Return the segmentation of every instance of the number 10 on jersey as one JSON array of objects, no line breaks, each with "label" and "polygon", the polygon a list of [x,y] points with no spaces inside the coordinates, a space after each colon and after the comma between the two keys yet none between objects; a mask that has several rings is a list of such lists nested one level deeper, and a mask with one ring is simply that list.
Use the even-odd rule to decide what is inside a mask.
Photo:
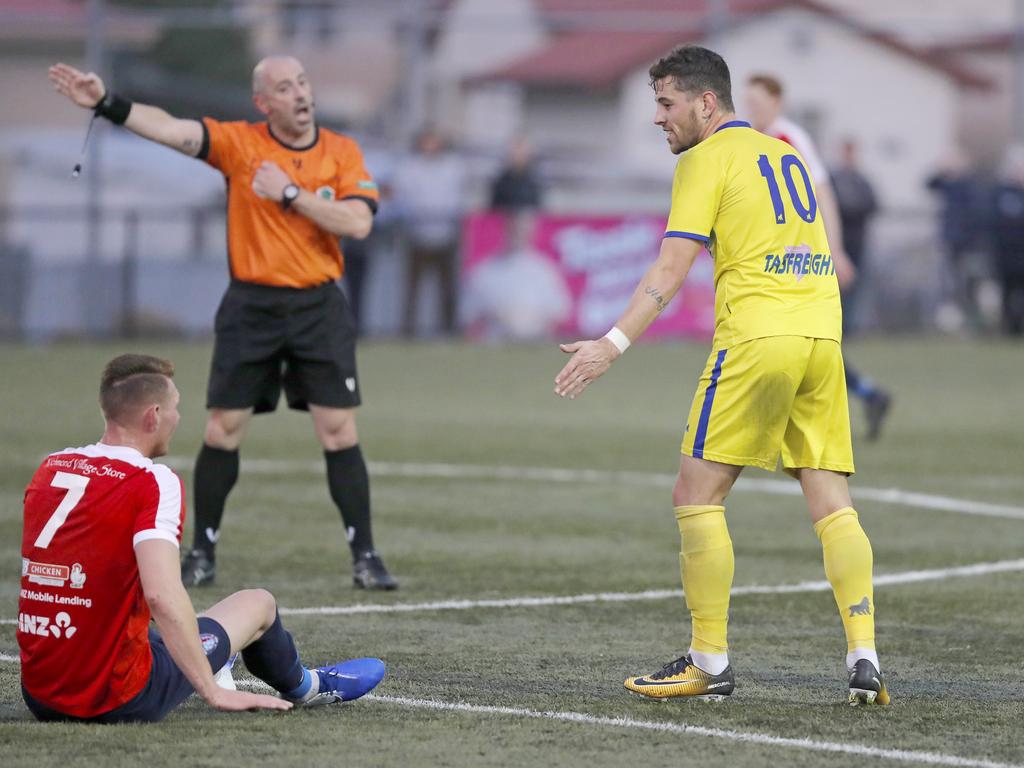
[{"label": "number 10 on jersey", "polygon": [[[817,204],[809,175],[798,156],[790,153],[781,157],[781,172],[791,201],[792,207],[800,218],[809,223],[815,221],[817,210]],[[767,183],[774,211],[775,222],[782,225],[786,220],[785,210],[775,170],[766,154],[760,154],[757,167]],[[799,171],[807,200],[806,205],[798,192],[793,170]]]}]

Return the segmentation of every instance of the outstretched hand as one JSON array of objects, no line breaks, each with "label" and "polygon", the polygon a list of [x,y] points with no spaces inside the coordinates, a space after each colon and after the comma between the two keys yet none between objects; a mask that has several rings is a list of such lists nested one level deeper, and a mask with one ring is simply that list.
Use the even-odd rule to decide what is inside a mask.
[{"label": "outstretched hand", "polygon": [[243,691],[223,689],[218,687],[206,702],[211,706],[220,711],[233,712],[264,709],[269,710],[288,710],[292,708],[292,703],[283,699],[274,696]]},{"label": "outstretched hand", "polygon": [[94,73],[84,73],[77,69],[63,63],[58,63],[48,68],[48,76],[56,91],[67,97],[78,106],[91,109],[95,107],[105,94],[105,86],[100,77]]},{"label": "outstretched hand", "polygon": [[606,337],[597,340],[581,341],[560,345],[561,351],[573,355],[555,379],[555,393],[562,397],[576,398],[588,385],[606,372],[610,366],[621,354],[616,346]]}]

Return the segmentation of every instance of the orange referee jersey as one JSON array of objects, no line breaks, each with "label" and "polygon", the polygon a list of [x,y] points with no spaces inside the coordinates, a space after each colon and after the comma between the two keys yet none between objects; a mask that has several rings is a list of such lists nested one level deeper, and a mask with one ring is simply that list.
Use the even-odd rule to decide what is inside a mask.
[{"label": "orange referee jersey", "polygon": [[332,200],[363,199],[375,212],[379,197],[378,188],[366,170],[362,154],[354,140],[319,127],[314,142],[306,148],[295,149],[280,143],[270,131],[267,123],[224,122],[203,118],[208,141],[199,157],[224,174],[227,184],[228,205],[227,222],[229,260],[232,277],[241,281],[276,286],[304,288],[340,278],[343,271],[343,259],[337,238],[297,212],[284,210],[279,202],[259,198],[251,188],[255,172],[264,161],[274,162],[302,189]]}]

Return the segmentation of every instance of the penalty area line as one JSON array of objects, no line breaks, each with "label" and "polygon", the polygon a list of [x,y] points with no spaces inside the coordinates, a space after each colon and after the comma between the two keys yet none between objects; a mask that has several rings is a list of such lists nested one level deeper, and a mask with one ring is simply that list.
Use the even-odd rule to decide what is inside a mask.
[{"label": "penalty area line", "polygon": [[[586,482],[647,487],[672,487],[676,476],[661,473],[621,470],[607,470],[435,463],[395,462],[369,462],[369,470],[372,475],[380,477],[427,479],[522,481],[564,483]],[[985,502],[891,488],[862,487],[854,485],[850,488],[854,499],[908,507],[969,515],[1024,520],[1024,507]],[[323,461],[264,459],[242,460],[242,471],[255,474],[323,474]],[[733,488],[737,492],[792,496],[799,496],[803,493],[798,483],[793,479],[751,478],[740,477]],[[165,463],[173,469],[191,470],[195,459],[177,456],[166,457]]]},{"label": "penalty area line", "polygon": [[[396,696],[371,693],[362,698],[373,703],[418,709],[555,721],[606,728],[641,730],[678,735],[699,736],[736,742],[791,749],[885,759],[902,762],[969,768],[1024,768],[1020,765],[963,757],[942,753],[874,747],[853,743],[821,741],[812,739],[785,737],[753,731],[743,731],[692,725],[684,723],[641,720],[626,716],[620,717],[599,716],[577,711],[545,711],[514,707],[480,705]],[[234,680],[237,686],[253,690],[273,691],[266,683],[254,678],[241,678]]]},{"label": "penalty area line", "polygon": [[[492,706],[375,694],[369,694],[363,699],[374,703],[418,709],[556,721],[609,728],[639,730],[681,735],[700,736],[728,741],[791,749],[885,759],[902,762],[947,766],[958,768],[1024,768],[1022,765],[980,759],[968,758],[942,753],[874,747],[853,743],[820,741],[815,739],[784,737],[758,732],[707,727],[675,722],[664,722],[640,720],[629,717],[607,717],[572,711],[543,711],[524,708]],[[253,690],[273,691],[265,682],[254,678],[239,678],[234,681],[237,686]],[[0,653],[0,661],[20,661],[17,657]]]},{"label": "penalty area line", "polygon": [[[483,609],[528,608],[599,603],[627,603],[681,598],[684,594],[680,588],[634,592],[613,592],[565,595],[529,596],[498,599],[455,599],[416,603],[370,604],[289,608],[282,606],[278,611],[283,615],[345,615],[426,612]],[[932,569],[915,570],[876,575],[873,581],[875,586],[889,586],[1024,571],[1024,558]],[[831,591],[831,586],[827,580],[775,585],[745,585],[734,587],[730,593],[734,596],[809,593]],[[0,619],[0,625],[17,625],[17,619]],[[0,656],[0,661],[7,660]]]},{"label": "penalty area line", "polygon": [[[295,608],[280,607],[281,615],[346,615],[380,613],[428,612],[448,610],[466,610],[486,608],[526,608],[596,603],[623,603],[670,599],[677,599],[684,594],[680,589],[617,593],[599,593],[557,596],[539,596],[481,600],[459,599],[419,603],[373,604]],[[874,579],[874,586],[886,586],[978,576],[999,573],[1024,571],[1024,558],[935,569],[917,570],[877,575]],[[825,592],[832,590],[829,582],[822,580],[778,585],[746,585],[732,588],[731,596]]]},{"label": "penalty area line", "polygon": [[629,717],[609,717],[571,711],[542,711],[523,708],[490,706],[383,695],[369,694],[366,698],[374,702],[412,708],[559,721],[608,728],[619,728],[698,736],[767,746],[869,757],[963,768],[1023,768],[1018,765],[962,757],[941,753],[872,747],[853,743],[819,741],[814,739],[784,737],[761,733],[699,726],[682,723],[639,720]]}]

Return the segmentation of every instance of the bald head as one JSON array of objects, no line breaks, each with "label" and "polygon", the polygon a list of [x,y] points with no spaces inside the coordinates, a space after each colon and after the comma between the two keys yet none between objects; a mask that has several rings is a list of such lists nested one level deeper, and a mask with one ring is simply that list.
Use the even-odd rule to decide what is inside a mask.
[{"label": "bald head", "polygon": [[292,146],[305,146],[316,138],[312,88],[301,62],[293,56],[270,56],[261,60],[253,70],[253,100],[256,107],[266,118],[272,133],[279,139]]},{"label": "bald head", "polygon": [[264,58],[257,63],[253,70],[252,83],[253,94],[268,93],[273,89],[275,83],[283,79],[293,79],[304,72],[304,68],[301,62],[295,57],[283,55],[272,55]]}]

